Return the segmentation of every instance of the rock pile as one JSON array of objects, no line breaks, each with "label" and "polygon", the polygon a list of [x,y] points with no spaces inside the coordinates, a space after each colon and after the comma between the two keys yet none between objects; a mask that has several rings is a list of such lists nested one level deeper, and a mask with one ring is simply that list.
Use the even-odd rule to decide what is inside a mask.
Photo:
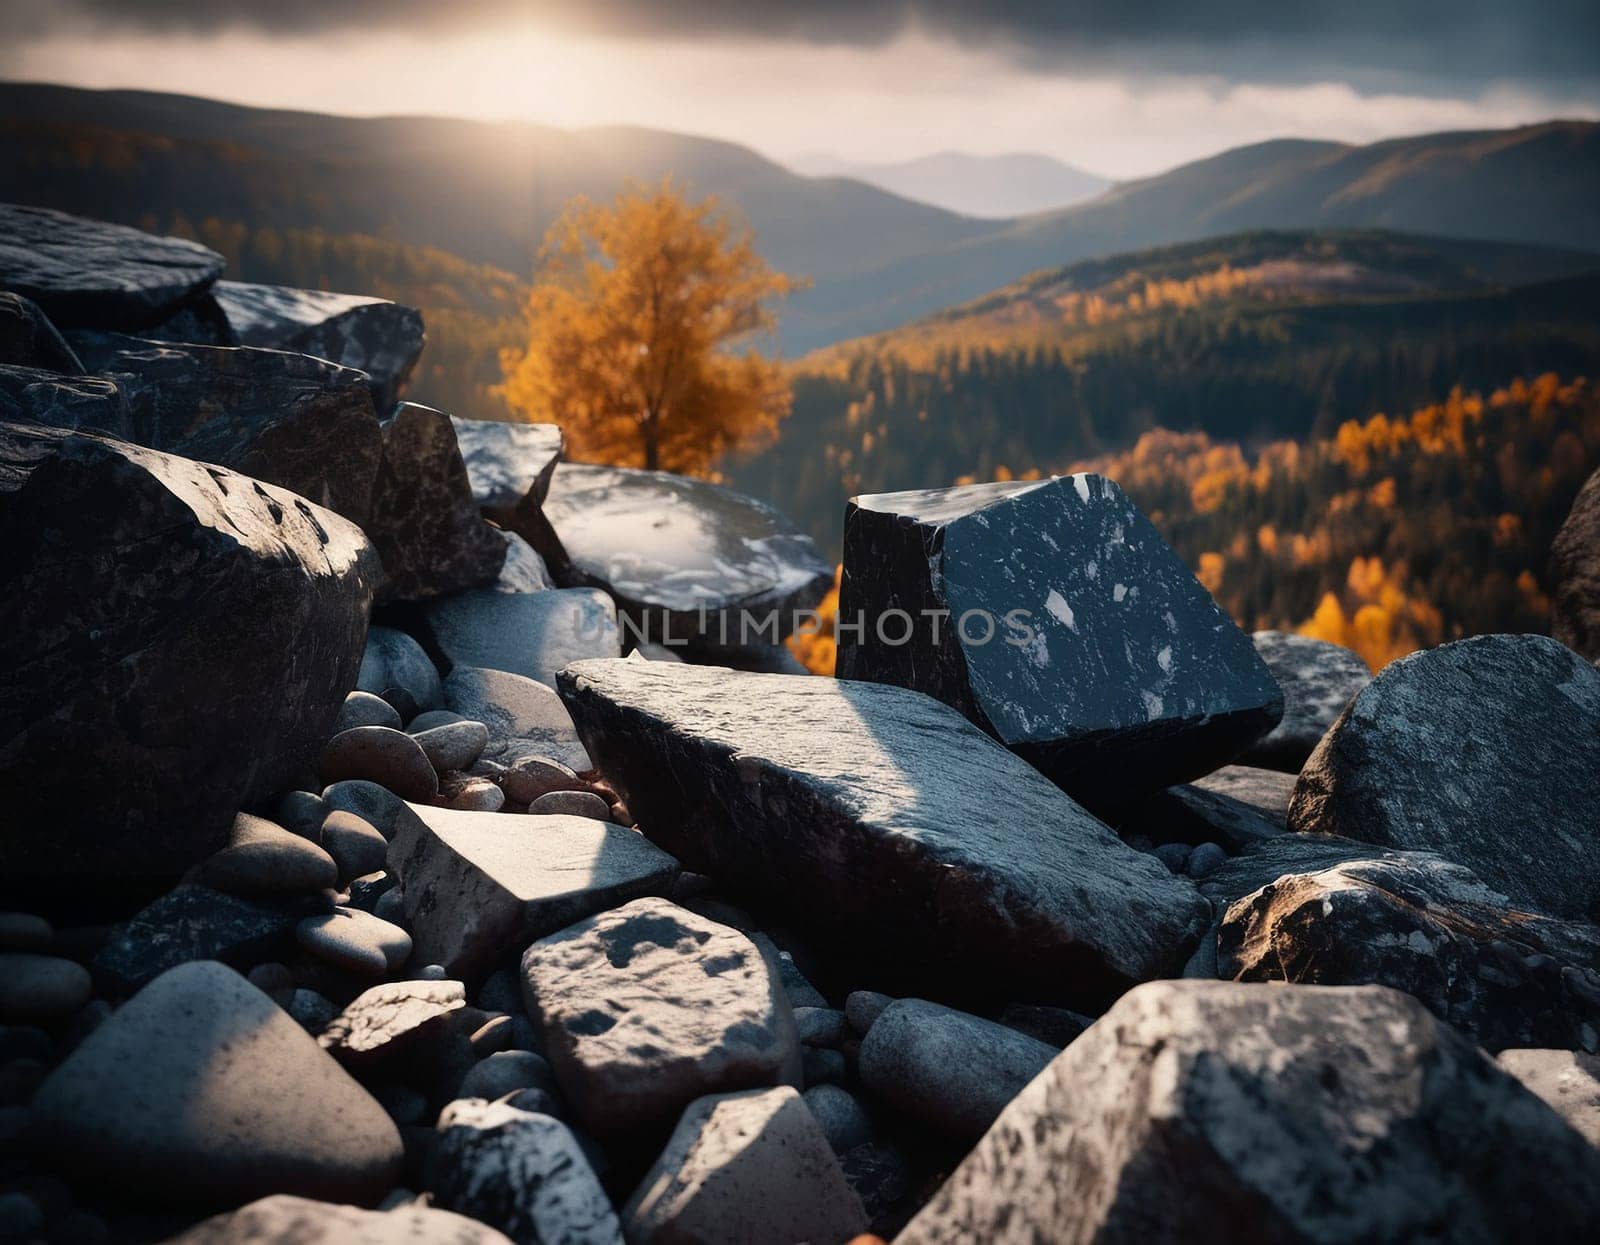
[{"label": "rock pile", "polygon": [[[1091,476],[856,500],[845,553],[845,609],[949,612],[940,637],[889,644],[871,618],[842,644],[844,680],[799,675],[769,628],[745,648],[721,643],[722,622],[812,606],[829,578],[814,548],[768,507],[710,485],[658,474],[562,465],[559,429],[473,423],[400,398],[424,341],[416,313],[364,297],[231,284],[205,248],[32,209],[0,211],[0,725],[0,1242],[518,1242],[1180,1241],[1231,1233],[1267,1241],[1588,1240],[1600,1215],[1600,672],[1543,637],[1481,637],[1415,655],[1370,678],[1351,653],[1295,636],[1239,633],[1110,481]],[[977,644],[962,617],[1034,621],[1024,644]],[[1580,522],[1560,551],[1578,595],[1595,552]],[[647,620],[678,627],[684,646],[640,640]]]}]

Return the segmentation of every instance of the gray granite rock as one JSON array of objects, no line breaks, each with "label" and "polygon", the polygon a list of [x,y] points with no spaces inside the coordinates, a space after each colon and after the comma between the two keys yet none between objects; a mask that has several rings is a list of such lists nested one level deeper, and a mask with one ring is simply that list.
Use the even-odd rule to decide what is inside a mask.
[{"label": "gray granite rock", "polygon": [[38,207],[0,204],[0,287],[33,300],[61,328],[139,329],[156,323],[203,294],[224,270],[224,258],[200,244],[172,237],[159,237],[134,229]]},{"label": "gray granite rock", "polygon": [[526,516],[538,514],[563,451],[563,435],[555,424],[532,424],[513,421],[471,420],[452,417],[460,450],[469,475],[474,499],[482,510],[508,531],[519,531],[527,524],[518,521]]},{"label": "gray granite rock", "polygon": [[505,557],[499,576],[493,586],[495,590],[503,592],[533,592],[547,590],[557,586],[544,560],[523,537],[514,532],[500,530],[499,537],[505,543]]},{"label": "gray granite rock", "polygon": [[1560,916],[1591,920],[1600,915],[1600,834],[1595,833],[1600,802],[1600,673],[1571,650],[1545,636],[1479,636],[1411,655],[1389,665],[1347,709],[1302,769],[1288,819],[1294,831],[1336,834],[1392,848],[1433,850],[1466,867],[1517,904]]},{"label": "gray granite rock", "polygon": [[1297,773],[1323,736],[1349,703],[1371,681],[1372,673],[1364,661],[1348,648],[1301,635],[1278,631],[1257,631],[1250,638],[1284,693],[1285,709],[1281,722],[1240,756],[1240,764]]},{"label": "gray granite rock", "polygon": [[324,781],[330,784],[347,780],[363,780],[375,782],[402,797],[413,801],[431,799],[439,791],[436,772],[416,738],[402,731],[380,726],[362,726],[343,731],[329,740],[318,761],[318,768]]},{"label": "gray granite rock", "polygon": [[1553,543],[1550,556],[1551,608],[1551,635],[1592,662],[1600,662],[1600,471],[1596,471],[1581,489]]},{"label": "gray granite rock", "polygon": [[66,1019],[89,1001],[92,985],[89,972],[79,964],[61,957],[24,952],[0,951],[0,1024],[52,1024]]},{"label": "gray granite rock", "polygon": [[429,728],[414,735],[430,763],[438,770],[466,770],[481,756],[489,741],[489,731],[483,723],[464,719],[457,722]]},{"label": "gray granite rock", "polygon": [[1496,1057],[1499,1066],[1547,1104],[1592,1145],[1600,1148],[1600,1057],[1578,1051],[1555,1049],[1512,1049],[1503,1051]]},{"label": "gray granite rock", "polygon": [[487,813],[464,812],[414,805],[415,818],[390,843],[389,868],[402,878],[404,912],[420,961],[438,963],[472,981],[486,974],[501,956],[517,953],[533,941],[591,915],[640,896],[665,893],[678,869],[674,859],[632,831],[585,818],[556,816],[534,820]]},{"label": "gray granite rock", "polygon": [[1194,781],[1190,786],[1194,789],[1214,796],[1225,797],[1248,806],[1279,831],[1286,829],[1288,809],[1296,783],[1295,776],[1278,771],[1243,765],[1232,765],[1223,767]]},{"label": "gray granite rock", "polygon": [[339,879],[336,862],[324,848],[263,818],[241,813],[235,818],[224,847],[201,863],[193,880],[212,889],[246,897],[309,894],[333,887]]},{"label": "gray granite rock", "polygon": [[850,993],[846,999],[845,1008],[847,1019],[853,1029],[858,1035],[865,1036],[874,1022],[894,1000],[890,995],[868,990],[858,990]]},{"label": "gray granite rock", "polygon": [[919,693],[885,685],[750,674],[666,662],[585,662],[562,673],[561,690],[592,756],[621,790],[643,831],[689,867],[761,900],[822,943],[846,949],[859,971],[947,997],[971,993],[1092,1003],[1181,964],[1201,930],[1207,909],[1188,881],[1173,878],[1155,859],[1133,850],[1020,759],[947,707]]},{"label": "gray granite rock", "polygon": [[0,365],[41,370],[78,376],[85,370],[69,345],[39,307],[30,300],[14,293],[0,290]]},{"label": "gray granite rock", "polygon": [[1094,1018],[1066,1009],[1034,1004],[1010,1004],[1005,1007],[997,1018],[999,1023],[1058,1049],[1066,1047],[1094,1022]]},{"label": "gray granite rock", "polygon": [[584,920],[531,945],[520,961],[527,1011],[542,1031],[544,1048],[565,1097],[585,1130],[599,1138],[615,1137],[666,1125],[690,1102],[704,1094],[796,1082],[799,1074],[799,1046],[790,1007],[759,951],[745,936],[658,898],[644,898]]},{"label": "gray granite rock", "polygon": [[412,951],[412,941],[404,929],[371,913],[347,907],[335,907],[332,913],[304,917],[295,926],[295,938],[307,952],[334,967],[358,977],[379,978],[396,971],[406,963]]},{"label": "gray granite rock", "polygon": [[421,711],[442,709],[444,702],[440,674],[420,645],[406,633],[389,627],[373,626],[369,632],[357,683],[359,689],[379,696],[390,687],[401,687],[408,691]]},{"label": "gray granite rock", "polygon": [[1283,1242],[1568,1240],[1584,1240],[1600,1212],[1600,1153],[1463,1038],[1406,995],[1379,987],[1331,988],[1160,981],[1132,990],[1015,1099],[934,1197],[896,1239],[898,1243],[1096,1241],[1106,1245],[1209,1239],[1223,1223],[1255,1225],[1259,1239]]},{"label": "gray granite rock", "polygon": [[168,1240],[165,1245],[419,1245],[423,1242],[435,1242],[439,1245],[510,1245],[509,1239],[493,1228],[461,1215],[413,1203],[379,1211],[280,1194],[263,1198],[237,1209],[213,1217]]},{"label": "gray granite rock", "polygon": [[621,656],[615,608],[605,593],[591,587],[526,593],[508,593],[489,590],[466,591],[429,601],[422,607],[419,638],[442,670],[450,672],[459,667],[494,669],[531,678],[553,687],[556,672],[570,663],[587,658]]},{"label": "gray granite rock", "polygon": [[644,1245],[683,1241],[750,1242],[758,1241],[847,1242],[866,1230],[867,1221],[857,1197],[847,1183],[825,1133],[792,1087],[705,1096],[688,1106],[664,1150],[622,1211],[626,1239]]},{"label": "gray granite rock", "polygon": [[453,1015],[466,1006],[463,984],[457,980],[392,982],[374,986],[361,993],[324,1027],[319,1037],[319,1044],[347,1066],[369,1065],[399,1055],[440,1035]]},{"label": "gray granite rock", "polygon": [[778,643],[797,626],[796,612],[813,608],[832,585],[833,568],[821,558],[813,542],[774,508],[722,486],[665,472],[565,463],[558,466],[542,508],[554,540],[529,537],[561,583],[603,588],[633,625],[629,638],[638,641],[688,640],[718,648]]},{"label": "gray granite rock", "polygon": [[77,1170],[92,1172],[97,1183],[133,1190],[147,1203],[198,1206],[235,1205],[273,1191],[336,1201],[375,1202],[398,1181],[402,1157],[400,1137],[388,1116],[285,1012],[236,973],[216,963],[200,962],[173,969],[149,984],[89,1036],[49,1077],[33,1100],[39,1145]]},{"label": "gray granite rock", "polygon": [[404,726],[399,715],[389,703],[374,693],[357,690],[347,696],[334,725],[333,734],[361,726],[380,726],[398,730]]},{"label": "gray granite rock", "polygon": [[1114,482],[1094,474],[1069,477],[857,497],[847,507],[839,614],[838,677],[909,686],[950,704],[1091,807],[1109,807],[1201,775],[1226,763],[1278,722],[1283,695],[1254,648]]},{"label": "gray granite rock", "polygon": [[483,756],[506,763],[528,754],[553,760],[577,772],[592,769],[592,761],[560,696],[550,687],[533,679],[497,670],[457,666],[445,682],[444,693],[452,709],[466,717],[485,723],[491,738]]},{"label": "gray granite rock", "polygon": [[868,1143],[872,1139],[873,1130],[870,1118],[862,1104],[848,1091],[836,1085],[820,1084],[806,1089],[802,1097],[836,1154],[843,1154],[859,1145]]},{"label": "gray granite rock", "polygon": [[[320,748],[358,669],[378,563],[358,528],[280,489],[222,470],[93,435],[0,424],[0,544],[20,553],[0,568],[0,795],[14,824],[49,825],[50,833],[0,838],[0,872],[13,880],[70,875],[77,881],[175,873],[221,846],[237,810],[292,788]],[[95,781],[84,781],[84,757],[93,756]]]}]

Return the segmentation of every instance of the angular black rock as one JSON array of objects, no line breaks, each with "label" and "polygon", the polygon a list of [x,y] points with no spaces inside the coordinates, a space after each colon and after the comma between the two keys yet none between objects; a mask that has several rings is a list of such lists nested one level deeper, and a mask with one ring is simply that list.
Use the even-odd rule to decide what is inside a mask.
[{"label": "angular black rock", "polygon": [[360,524],[367,522],[381,447],[378,424],[362,374],[320,359],[278,351],[152,342],[120,335],[76,333],[71,338],[88,370],[114,380],[126,403],[126,420],[120,427],[99,429],[135,444],[226,467],[287,489]]},{"label": "angular black rock", "polygon": [[839,678],[909,686],[950,704],[1089,806],[1102,808],[1203,774],[1227,762],[1279,720],[1283,695],[1249,642],[1117,486],[1101,476],[1082,474],[1036,482],[1011,482],[854,498],[846,513],[843,575],[837,626]]},{"label": "angular black rock", "polygon": [[38,306],[29,300],[13,293],[0,291],[0,365],[44,370],[71,375],[81,375],[84,369],[71,348]]},{"label": "angular black rock", "polygon": [[1371,672],[1364,661],[1350,649],[1321,640],[1279,631],[1257,631],[1250,638],[1284,693],[1284,715],[1276,727],[1239,757],[1240,764],[1297,773],[1322,737],[1352,699],[1371,681]]},{"label": "angular black rock", "polygon": [[348,522],[285,491],[224,470],[90,434],[11,424],[0,429],[0,643],[0,791],[9,824],[26,831],[0,836],[0,878],[22,885],[30,878],[156,876],[176,872],[220,846],[238,809],[293,788],[317,755],[359,668],[378,563],[361,532]]},{"label": "angular black rock", "polygon": [[158,323],[201,296],[225,269],[223,257],[200,244],[36,207],[0,203],[0,286],[35,301],[59,329],[85,328],[136,331]]},{"label": "angular black rock", "polygon": [[219,280],[211,291],[237,343],[297,352],[332,361],[368,374],[376,408],[381,412],[389,410],[401,395],[426,342],[421,314],[410,307],[371,297]]},{"label": "angular black rock", "polygon": [[1551,548],[1551,635],[1593,662],[1600,662],[1600,471],[1596,471],[1581,489]]},{"label": "angular black rock", "polygon": [[373,491],[370,519],[365,526],[384,563],[385,578],[380,600],[423,600],[443,593],[495,583],[506,557],[506,541],[483,518],[476,507],[450,418],[441,412],[412,403],[400,403],[381,425],[382,454]]},{"label": "angular black rock", "polygon": [[63,374],[32,368],[0,365],[0,420],[56,428],[115,428],[126,422],[126,408],[121,394],[114,383],[101,378]]},{"label": "angular black rock", "polygon": [[861,979],[892,980],[937,1000],[1000,994],[1005,1000],[1093,1004],[1180,963],[1199,935],[1208,910],[1188,881],[1171,876],[1154,857],[1135,852],[1028,766],[941,703],[901,688],[645,661],[585,661],[563,671],[557,683],[594,761],[619,785],[644,832],[689,867],[774,906],[822,942],[845,950]]},{"label": "angular black rock", "polygon": [[538,515],[564,448],[563,434],[557,425],[485,420],[472,420],[452,417],[460,450],[468,472],[475,501],[485,513],[506,530],[522,532],[521,516]]},{"label": "angular black rock", "polygon": [[556,543],[524,533],[546,559],[559,583],[602,588],[615,599],[620,613],[632,621],[637,638],[659,643],[667,638],[716,649],[777,644],[797,627],[796,612],[816,606],[832,582],[832,571],[812,542],[771,506],[717,485],[664,472],[562,463],[557,469],[542,508]]},{"label": "angular black rock", "polygon": [[1600,671],[1549,637],[1490,634],[1411,655],[1386,667],[1344,712],[1303,768],[1289,811],[1290,830],[1334,834],[1389,847],[1431,850],[1466,867],[1517,904],[1557,916],[1591,920],[1600,915]]}]

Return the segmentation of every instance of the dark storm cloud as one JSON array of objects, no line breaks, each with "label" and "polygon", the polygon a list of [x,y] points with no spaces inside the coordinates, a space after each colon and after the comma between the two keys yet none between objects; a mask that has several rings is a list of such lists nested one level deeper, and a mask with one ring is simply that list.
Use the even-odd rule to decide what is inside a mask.
[{"label": "dark storm cloud", "polygon": [[68,28],[208,32],[232,28],[297,34],[356,29],[470,27],[528,17],[621,37],[674,35],[783,39],[820,44],[877,46],[916,26],[930,35],[1003,50],[1028,68],[1215,75],[1241,81],[1290,82],[1336,78],[1369,89],[1464,91],[1505,80],[1550,90],[1600,87],[1600,4],[1593,0],[1034,0],[135,0],[0,0],[0,18],[14,38]]}]

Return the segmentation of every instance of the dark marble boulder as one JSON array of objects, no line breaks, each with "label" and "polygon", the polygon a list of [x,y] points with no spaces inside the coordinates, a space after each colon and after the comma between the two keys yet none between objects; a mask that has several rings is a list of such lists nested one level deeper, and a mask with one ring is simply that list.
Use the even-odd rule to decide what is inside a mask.
[{"label": "dark marble boulder", "polygon": [[616,601],[620,613],[632,622],[634,641],[687,640],[701,648],[724,649],[777,644],[797,627],[796,613],[816,606],[831,584],[832,571],[811,541],[774,508],[721,486],[664,472],[563,463],[557,469],[542,508],[555,544],[526,533],[561,584],[600,587]]},{"label": "dark marble boulder", "polygon": [[1239,757],[1240,764],[1296,773],[1349,702],[1371,681],[1372,675],[1365,662],[1348,648],[1300,635],[1277,631],[1258,631],[1251,636],[1252,642],[1284,693],[1284,715],[1277,725]]},{"label": "dark marble boulder", "polygon": [[44,370],[71,375],[81,375],[84,369],[69,345],[37,305],[20,295],[0,290],[0,365]]},{"label": "dark marble boulder", "polygon": [[502,528],[524,534],[531,520],[533,531],[547,533],[539,512],[564,449],[563,435],[558,425],[489,420],[473,420],[451,417],[475,499],[480,508]]},{"label": "dark marble boulder", "polygon": [[506,558],[506,541],[481,516],[474,501],[450,419],[441,412],[412,403],[400,403],[381,425],[382,450],[372,494],[371,514],[366,529],[384,564],[385,581],[379,597],[384,600],[421,600],[454,591],[494,584]]},{"label": "dark marble boulder", "polygon": [[1404,860],[1352,861],[1318,873],[1287,874],[1230,906],[1220,924],[1217,975],[1241,981],[1274,981],[1320,985],[1385,985],[1405,991],[1489,1051],[1536,1045],[1596,1051],[1600,1042],[1600,927],[1518,912],[1465,868],[1416,852]]},{"label": "dark marble boulder", "polygon": [[1600,471],[1596,471],[1581,489],[1568,516],[1553,542],[1550,561],[1551,597],[1551,634],[1592,662],[1600,662]]},{"label": "dark marble boulder", "polygon": [[139,336],[152,340],[219,346],[234,346],[240,344],[214,293],[216,285],[212,289],[159,323],[141,331]]},{"label": "dark marble boulder", "polygon": [[155,324],[202,296],[225,268],[224,257],[195,242],[148,234],[138,230],[37,207],[0,203],[0,286],[36,302],[57,327],[137,331]]},{"label": "dark marble boulder", "polygon": [[1290,809],[1290,829],[1339,835],[1389,847],[1432,850],[1465,866],[1517,904],[1553,915],[1589,920],[1600,916],[1600,680],[1600,672],[1562,644],[1540,636],[1489,635],[1417,653],[1388,666],[1346,710],[1303,768]]},{"label": "dark marble boulder", "polygon": [[30,829],[0,837],[0,874],[9,882],[74,875],[82,880],[174,874],[221,846],[239,808],[291,790],[318,754],[359,669],[378,562],[354,525],[286,491],[231,472],[95,435],[12,424],[0,429],[0,617],[0,791],[10,824]]},{"label": "dark marble boulder", "polygon": [[1133,851],[1039,774],[946,706],[898,687],[632,660],[582,662],[561,673],[558,686],[591,756],[622,791],[642,830],[688,867],[767,903],[822,942],[844,950],[865,980],[875,972],[935,1000],[994,994],[1008,1000],[1094,1003],[1179,965],[1200,933],[1208,908],[1186,880],[1171,876],[1156,858]]},{"label": "dark marble boulder", "polygon": [[114,429],[126,423],[126,407],[117,386],[108,380],[25,367],[0,365],[0,421],[56,428]]},{"label": "dark marble boulder", "polygon": [[1081,474],[1038,482],[1014,482],[858,497],[847,507],[838,629],[838,677],[910,687],[950,704],[1089,806],[1103,809],[1208,772],[1229,761],[1279,720],[1283,696],[1255,650],[1116,484],[1098,475]]},{"label": "dark marble boulder", "polygon": [[1212,1240],[1223,1223],[1248,1227],[1247,1239],[1282,1243],[1358,1241],[1394,1245],[1418,1241],[1586,1240],[1600,1216],[1600,1152],[1457,1032],[1401,992],[1373,986],[1340,989],[1189,981],[1150,983],[1128,993],[1021,1093],[897,1239],[897,1243],[1091,1241],[1107,1245]]},{"label": "dark marble boulder", "polygon": [[381,449],[379,427],[362,374],[312,357],[278,351],[153,342],[119,335],[76,333],[71,338],[87,369],[115,381],[125,401],[125,420],[120,426],[100,429],[135,444],[225,467],[282,487],[363,525],[368,520]]},{"label": "dark marble boulder", "polygon": [[238,345],[267,347],[315,356],[367,373],[376,409],[386,412],[399,399],[425,345],[425,332],[421,314],[413,308],[371,297],[219,280],[211,291]]}]

